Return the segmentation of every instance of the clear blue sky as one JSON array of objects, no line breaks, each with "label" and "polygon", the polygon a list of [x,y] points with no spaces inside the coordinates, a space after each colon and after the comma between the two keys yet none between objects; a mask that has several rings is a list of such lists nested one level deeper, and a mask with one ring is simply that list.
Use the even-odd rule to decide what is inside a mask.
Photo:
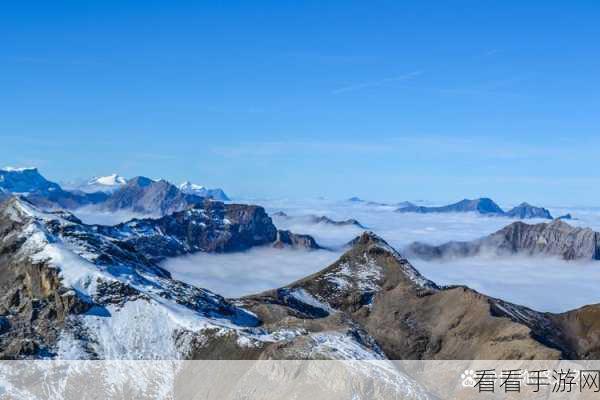
[{"label": "clear blue sky", "polygon": [[0,16],[0,162],[9,165],[37,165],[47,177],[58,181],[114,172],[129,176],[163,177],[177,182],[187,178],[241,196],[324,196],[341,199],[352,195],[381,200],[427,199],[449,200],[486,195],[505,203],[526,200],[547,205],[600,205],[599,153],[600,89],[600,2],[594,1],[406,1],[229,1],[225,2],[139,1],[75,1],[4,2]]}]

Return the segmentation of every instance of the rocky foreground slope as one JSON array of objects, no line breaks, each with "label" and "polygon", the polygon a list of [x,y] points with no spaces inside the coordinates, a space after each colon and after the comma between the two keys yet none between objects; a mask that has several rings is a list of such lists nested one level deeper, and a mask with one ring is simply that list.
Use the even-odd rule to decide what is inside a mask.
[{"label": "rocky foreground slope", "polygon": [[418,242],[410,245],[405,251],[408,255],[429,260],[443,258],[451,259],[481,255],[539,255],[559,257],[566,260],[600,260],[600,234],[588,228],[574,227],[560,220],[555,220],[551,223],[529,224],[515,222],[488,236],[469,242],[449,242],[438,246],[434,246]]},{"label": "rocky foreground slope", "polygon": [[129,357],[135,359],[142,358],[181,357],[182,351],[173,340],[189,340],[197,330],[208,327],[217,331],[233,326],[237,329],[259,325],[257,318],[211,292],[176,281],[159,264],[164,258],[201,251],[210,252],[238,251],[261,245],[291,246],[316,245],[301,235],[277,231],[262,207],[225,204],[211,201],[159,219],[135,220],[112,227],[84,224],[67,211],[43,212],[24,199],[12,198],[0,207],[0,358],[41,357],[51,356],[85,358]]},{"label": "rocky foreground slope", "polygon": [[0,358],[203,359],[511,359],[597,358],[600,354],[600,307],[590,306],[563,314],[542,313],[483,295],[465,287],[441,287],[424,277],[402,256],[373,233],[365,233],[353,241],[351,249],[332,265],[313,275],[284,287],[241,299],[226,299],[205,289],[199,289],[173,279],[158,263],[163,257],[194,251],[228,251],[261,244],[270,245],[277,232],[268,227],[259,208],[241,210],[213,202],[203,208],[194,208],[157,220],[140,220],[112,227],[86,226],[67,212],[44,213],[20,199],[12,199],[0,209]]}]

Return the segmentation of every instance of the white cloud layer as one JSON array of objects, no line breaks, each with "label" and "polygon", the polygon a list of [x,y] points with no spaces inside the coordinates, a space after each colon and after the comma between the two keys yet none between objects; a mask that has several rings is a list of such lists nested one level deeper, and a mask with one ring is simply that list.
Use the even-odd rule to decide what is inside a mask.
[{"label": "white cloud layer", "polygon": [[207,288],[226,297],[238,297],[261,292],[270,289],[280,287],[311,274],[331,264],[339,257],[340,253],[323,250],[312,251],[263,247],[243,252],[224,254],[214,254],[200,253],[168,260],[162,266],[172,273],[174,278],[184,281],[199,287]]},{"label": "white cloud layer", "polygon": [[423,274],[437,283],[442,285],[457,284],[465,285],[482,293],[541,311],[552,312],[562,312],[590,304],[600,303],[600,295],[597,289],[600,284],[600,261],[578,262],[569,262],[555,258],[516,257],[496,258],[476,257],[460,260],[442,262],[432,262],[415,259],[410,262]]}]

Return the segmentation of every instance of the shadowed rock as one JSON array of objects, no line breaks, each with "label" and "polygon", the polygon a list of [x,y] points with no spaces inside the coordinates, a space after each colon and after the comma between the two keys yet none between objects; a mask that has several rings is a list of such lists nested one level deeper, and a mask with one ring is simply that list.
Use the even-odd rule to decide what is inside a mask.
[{"label": "shadowed rock", "polygon": [[289,231],[285,230],[277,230],[277,237],[274,243],[273,242],[273,247],[278,248],[282,248],[289,247],[294,248],[313,249],[321,249],[322,247],[317,244],[315,240],[311,236],[302,234],[295,234]]}]

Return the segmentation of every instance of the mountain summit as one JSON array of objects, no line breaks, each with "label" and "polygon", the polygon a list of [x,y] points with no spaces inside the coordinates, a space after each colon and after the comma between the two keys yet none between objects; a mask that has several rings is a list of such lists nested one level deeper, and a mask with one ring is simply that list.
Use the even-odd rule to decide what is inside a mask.
[{"label": "mountain summit", "polygon": [[102,192],[111,193],[117,190],[123,186],[127,183],[127,179],[115,173],[107,176],[95,177],[84,184],[77,187],[77,189],[87,193],[98,192]]},{"label": "mountain summit", "polygon": [[547,209],[540,207],[533,206],[525,202],[524,202],[505,213],[506,216],[515,218],[524,219],[531,219],[535,218],[546,219],[554,219],[550,213]]},{"label": "mountain summit", "polygon": [[179,187],[179,188],[183,193],[188,194],[196,195],[201,197],[205,197],[220,201],[229,201],[230,199],[221,188],[209,189],[203,186],[192,183],[188,181],[184,181]]},{"label": "mountain summit", "polygon": [[[596,334],[599,330],[594,320],[599,306],[586,307],[563,314],[541,313],[528,308],[490,297],[463,286],[441,287],[424,277],[403,257],[378,236],[370,232],[366,232],[351,242],[353,246],[332,265],[317,273],[282,288],[246,298],[240,304],[265,321],[281,318],[282,310],[295,310],[291,316],[311,321],[306,326],[314,327],[345,320],[360,329],[360,337],[367,343],[375,343],[380,352],[390,359],[449,359],[460,360],[483,359],[522,359],[593,358],[598,355]],[[301,358],[296,345],[287,348],[289,354]],[[591,323],[593,328],[584,328]]]}]

